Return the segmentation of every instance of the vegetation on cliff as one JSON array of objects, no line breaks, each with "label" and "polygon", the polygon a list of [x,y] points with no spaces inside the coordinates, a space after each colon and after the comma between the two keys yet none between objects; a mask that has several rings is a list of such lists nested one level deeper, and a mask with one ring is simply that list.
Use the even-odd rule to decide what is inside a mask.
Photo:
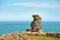
[{"label": "vegetation on cliff", "polygon": [[37,35],[33,33],[34,34],[30,34],[25,32],[26,33],[22,32],[16,32],[12,33],[4,34],[0,35],[0,40],[60,40],[60,38],[49,37],[42,35]]}]

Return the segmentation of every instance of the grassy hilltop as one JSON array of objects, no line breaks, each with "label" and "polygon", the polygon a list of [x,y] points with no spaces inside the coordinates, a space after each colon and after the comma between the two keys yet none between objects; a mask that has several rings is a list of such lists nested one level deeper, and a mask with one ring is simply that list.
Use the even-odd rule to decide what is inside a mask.
[{"label": "grassy hilltop", "polygon": [[26,33],[22,32],[14,32],[12,33],[4,34],[0,35],[0,40],[60,40],[60,38],[49,37],[42,35],[38,35],[34,34],[36,35],[29,34],[25,32]]}]

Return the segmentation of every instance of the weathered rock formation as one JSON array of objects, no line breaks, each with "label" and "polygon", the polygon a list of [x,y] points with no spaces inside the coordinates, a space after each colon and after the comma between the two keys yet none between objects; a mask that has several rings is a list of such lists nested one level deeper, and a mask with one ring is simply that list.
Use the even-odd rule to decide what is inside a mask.
[{"label": "weathered rock formation", "polygon": [[14,33],[2,34],[0,36],[0,40],[60,40],[60,33],[46,33],[46,35],[41,34],[37,32],[28,33],[26,32],[12,32]]},{"label": "weathered rock formation", "polygon": [[32,15],[33,19],[34,19],[31,24],[31,28],[27,29],[27,31],[32,32],[38,32],[42,33],[41,22],[41,17],[39,15],[35,14],[36,15]]},{"label": "weathered rock formation", "polygon": [[25,37],[18,32],[14,33],[16,32],[13,33],[6,34],[2,34],[0,37],[0,40],[24,40],[24,38],[22,37]]},{"label": "weathered rock formation", "polygon": [[60,33],[50,33],[52,32],[48,33],[47,31],[46,35],[47,37],[51,37],[60,38]]}]

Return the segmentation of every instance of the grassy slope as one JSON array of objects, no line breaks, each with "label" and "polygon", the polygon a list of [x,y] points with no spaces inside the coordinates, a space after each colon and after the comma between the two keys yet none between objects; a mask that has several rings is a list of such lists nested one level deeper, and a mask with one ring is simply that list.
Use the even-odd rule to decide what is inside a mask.
[{"label": "grassy slope", "polygon": [[21,33],[19,34],[24,35],[26,36],[24,36],[25,40],[31,39],[29,40],[60,40],[60,38],[55,38],[43,36],[42,35],[40,36],[36,36],[30,35],[26,35],[24,34],[26,33]]},{"label": "grassy slope", "polygon": [[43,36],[27,36],[26,40],[27,39],[36,40],[60,40],[60,39],[56,38],[49,37]]},{"label": "grassy slope", "polygon": [[5,34],[8,35],[5,39],[8,40],[15,40],[15,38],[10,38],[12,37],[16,37],[16,35],[21,35],[22,36],[24,40],[60,40],[59,38],[55,38],[43,36],[41,35],[42,36],[37,35],[39,36],[28,35],[25,33],[21,32],[17,33],[19,32],[15,33],[16,32],[12,33],[8,33],[11,35]]}]

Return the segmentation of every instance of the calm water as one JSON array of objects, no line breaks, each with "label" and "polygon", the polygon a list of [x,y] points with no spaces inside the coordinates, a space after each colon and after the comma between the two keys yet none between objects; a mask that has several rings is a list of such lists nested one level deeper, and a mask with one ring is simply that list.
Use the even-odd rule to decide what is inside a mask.
[{"label": "calm water", "polygon": [[[0,22],[0,34],[3,34],[11,32],[26,32],[26,29],[30,27],[30,23],[32,22]],[[41,22],[43,31],[46,32],[60,32],[60,22]]]}]

